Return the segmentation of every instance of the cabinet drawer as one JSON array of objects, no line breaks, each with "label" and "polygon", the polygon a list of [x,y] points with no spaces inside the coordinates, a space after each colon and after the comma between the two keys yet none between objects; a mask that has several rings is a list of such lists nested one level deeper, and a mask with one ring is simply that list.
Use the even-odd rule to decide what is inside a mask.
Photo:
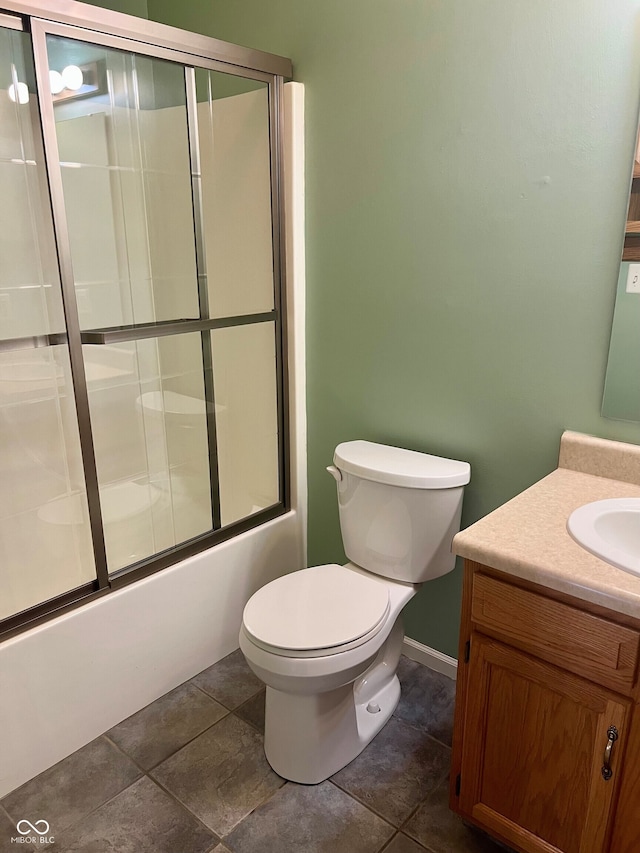
[{"label": "cabinet drawer", "polygon": [[640,637],[638,632],[605,619],[490,577],[478,572],[474,575],[471,620],[484,633],[496,636],[529,653],[596,682],[626,693],[634,684]]}]

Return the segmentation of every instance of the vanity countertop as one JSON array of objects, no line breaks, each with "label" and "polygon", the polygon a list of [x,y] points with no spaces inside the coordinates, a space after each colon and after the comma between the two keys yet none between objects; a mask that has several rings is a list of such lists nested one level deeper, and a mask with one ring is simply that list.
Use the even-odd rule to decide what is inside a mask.
[{"label": "vanity countertop", "polygon": [[616,568],[592,555],[575,542],[567,532],[566,521],[573,510],[593,501],[617,497],[640,497],[640,446],[605,440],[566,431],[562,436],[559,465],[555,471],[474,524],[457,534],[453,541],[453,551],[458,555],[518,577],[640,619],[640,578]]}]

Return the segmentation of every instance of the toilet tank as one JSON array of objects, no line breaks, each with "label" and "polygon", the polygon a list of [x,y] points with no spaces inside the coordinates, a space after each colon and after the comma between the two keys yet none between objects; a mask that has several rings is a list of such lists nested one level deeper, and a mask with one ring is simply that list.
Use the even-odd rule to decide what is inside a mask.
[{"label": "toilet tank", "polygon": [[346,555],[351,562],[375,574],[409,583],[420,583],[440,576],[454,569],[455,558],[451,551],[452,537],[459,531],[464,487],[470,480],[470,467],[468,463],[366,441],[359,440],[342,443],[336,448],[334,455],[338,492],[340,525]]}]

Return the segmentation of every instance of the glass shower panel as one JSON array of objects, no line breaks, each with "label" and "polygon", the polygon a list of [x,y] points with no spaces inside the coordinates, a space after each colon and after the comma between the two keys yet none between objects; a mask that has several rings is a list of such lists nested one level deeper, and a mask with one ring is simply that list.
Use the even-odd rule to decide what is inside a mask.
[{"label": "glass shower panel", "polygon": [[194,333],[111,345],[83,346],[106,545],[108,569],[111,573],[211,530],[212,520],[207,423],[200,334]]},{"label": "glass shower panel", "polygon": [[216,405],[220,409],[217,418],[217,443],[221,514],[223,526],[244,518],[279,502],[278,425],[276,384],[275,323],[269,322],[216,329],[211,332]]},{"label": "glass shower panel", "polygon": [[0,27],[0,313],[0,339],[6,343],[0,351],[0,585],[0,619],[8,617],[95,580],[96,575],[88,518],[84,477],[67,345],[27,347],[35,338],[65,331],[61,292],[41,142],[29,35]]},{"label": "glass shower panel", "polygon": [[196,69],[198,137],[201,162],[204,239],[206,258],[210,315],[215,318],[265,312],[274,309],[274,277],[271,196],[271,162],[268,88],[267,84],[205,69]]},{"label": "glass shower panel", "polygon": [[0,212],[0,340],[64,331],[64,326],[60,285],[42,148],[39,135],[39,119],[29,34],[0,27],[0,186],[2,190]]},{"label": "glass shower panel", "polygon": [[74,40],[48,35],[47,46],[50,71],[64,77],[66,68],[77,68],[79,89],[65,88],[57,94],[52,94],[80,325],[83,330],[200,317],[193,222],[193,209],[184,68],[178,64]]},{"label": "glass shower panel", "polygon": [[94,580],[95,572],[68,354],[66,347],[58,347],[0,353],[0,469],[3,473],[0,493],[0,619],[9,616]]}]

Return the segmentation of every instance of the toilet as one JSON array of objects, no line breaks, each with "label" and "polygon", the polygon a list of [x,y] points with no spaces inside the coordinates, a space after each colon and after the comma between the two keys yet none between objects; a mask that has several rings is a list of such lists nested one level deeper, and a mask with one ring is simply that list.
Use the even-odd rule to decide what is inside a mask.
[{"label": "toilet", "polygon": [[266,685],[265,754],[274,771],[290,781],[307,784],[320,783],[352,761],[384,726],[400,701],[400,684],[396,673],[404,638],[401,611],[424,582],[452,571],[456,559],[451,552],[452,538],[459,529],[464,487],[470,480],[469,463],[360,440],[338,444],[329,471],[337,481],[340,524],[348,564],[329,564],[300,570],[274,580],[256,592],[245,606],[239,644],[251,669]]}]

